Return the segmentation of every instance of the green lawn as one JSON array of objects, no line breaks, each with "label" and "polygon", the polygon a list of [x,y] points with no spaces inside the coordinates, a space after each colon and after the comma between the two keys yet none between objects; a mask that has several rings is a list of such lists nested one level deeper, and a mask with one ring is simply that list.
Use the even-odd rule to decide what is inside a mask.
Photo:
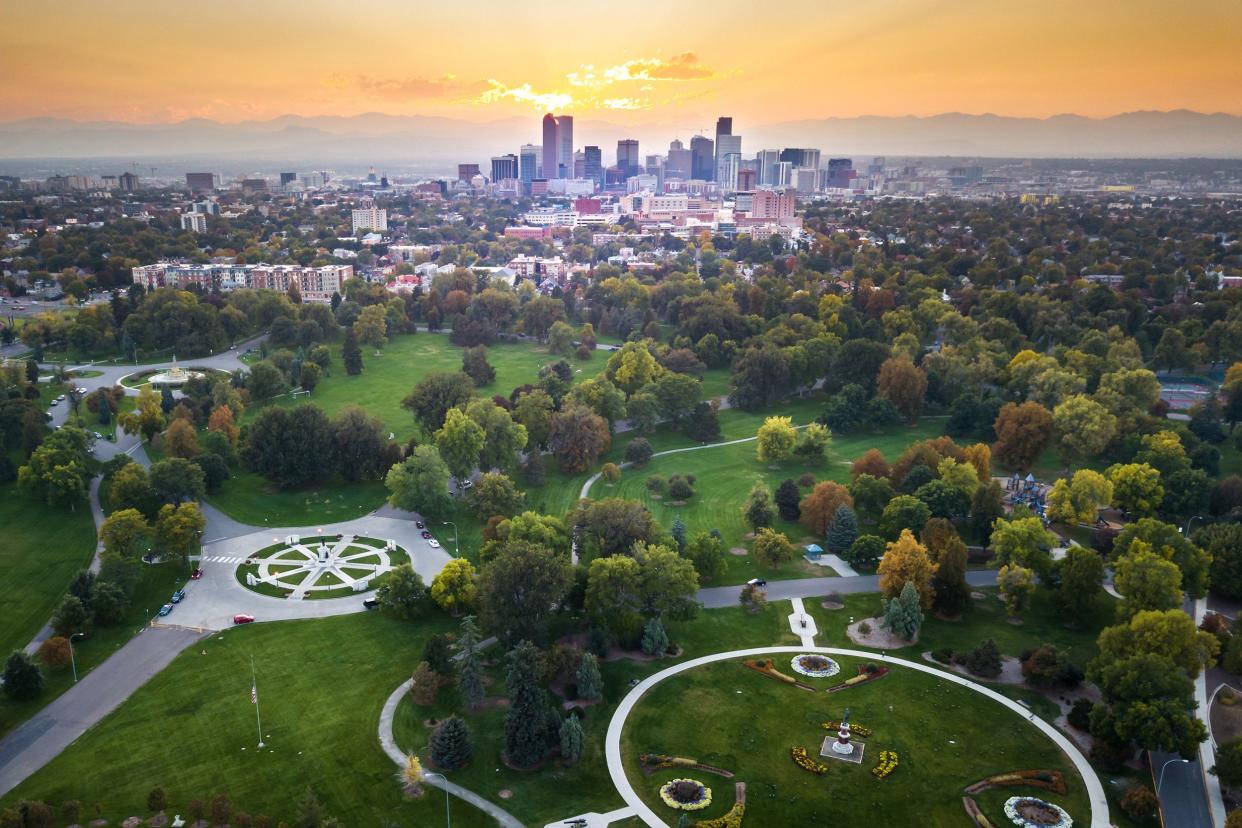
[{"label": "green lawn", "polygon": [[[747,786],[747,826],[858,824],[958,826],[966,823],[960,789],[993,773],[1048,767],[1064,772],[1069,791],[1065,796],[1042,794],[1034,789],[999,789],[975,797],[994,825],[1006,824],[1002,807],[1006,798],[1020,792],[1043,796],[1064,806],[1078,824],[1088,823],[1089,807],[1084,784],[1060,749],[1015,713],[966,689],[932,676],[898,668],[879,681],[832,695],[805,692],[745,669],[739,660],[710,664],[666,680],[643,697],[632,712],[622,736],[622,753],[631,783],[649,805],[673,824],[678,814],[659,800],[658,787],[672,778],[690,776],[713,788],[713,803],[694,818],[712,818],[727,812],[734,802],[733,782],[744,781]],[[788,751],[800,745],[815,759],[828,732],[819,723],[840,717],[848,705],[852,721],[872,729],[860,766],[826,759],[828,774],[819,777],[794,765]],[[735,780],[696,771],[662,770],[645,777],[638,768],[638,753],[657,752],[694,758],[735,772]],[[890,777],[878,781],[870,772],[884,749],[898,752],[900,764]],[[802,679],[816,687],[829,687],[856,673],[857,659],[840,657],[841,674],[828,680]],[[776,668],[791,675],[788,657],[776,659]]]},{"label": "green lawn", "polygon": [[49,619],[77,571],[89,565],[95,549],[95,529],[88,504],[79,504],[75,510],[53,507],[19,492],[15,483],[0,485],[0,525],[3,529],[0,553],[0,650],[5,658],[12,650],[23,648]]},{"label": "green lawn", "polygon": [[[237,808],[291,822],[306,785],[313,786],[329,812],[348,825],[379,824],[383,819],[399,825],[440,825],[444,799],[436,791],[414,803],[403,801],[393,777],[395,769],[375,741],[378,716],[386,696],[412,672],[428,635],[455,627],[454,621],[438,614],[419,623],[395,621],[373,612],[309,621],[256,624],[223,632],[188,650],[104,720],[0,802],[0,809],[23,799],[40,799],[58,806],[64,799],[81,799],[85,809],[116,822],[132,814],[145,814],[146,794],[157,784],[166,788],[173,811],[183,813],[188,800],[227,791]],[[470,718],[476,737],[476,761],[449,777],[490,797],[506,786],[516,792],[512,801],[496,800],[529,824],[537,825],[586,810],[606,811],[622,804],[607,781],[600,737],[577,767],[563,771],[553,763],[538,771],[518,774],[494,762],[501,731]],[[741,647],[791,642],[781,607],[751,617],[737,607],[701,613],[695,620],[670,627],[670,633],[690,657],[719,649],[722,640]],[[603,665],[608,704],[592,708],[589,733],[602,734],[613,703],[624,694],[628,682],[671,663],[619,661]],[[255,658],[267,753],[256,754],[254,709],[249,701],[250,657]],[[456,798],[452,801],[453,825],[480,826],[493,824]],[[398,742],[404,747],[419,747],[406,735],[411,728],[398,722]],[[440,700],[451,707],[453,690],[447,689]],[[489,689],[501,694],[502,681]]]}]

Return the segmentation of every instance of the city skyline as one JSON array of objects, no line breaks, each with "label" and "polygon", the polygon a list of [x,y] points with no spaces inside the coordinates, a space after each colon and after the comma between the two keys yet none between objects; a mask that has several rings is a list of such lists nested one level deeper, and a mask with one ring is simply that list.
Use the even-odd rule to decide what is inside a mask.
[{"label": "city skyline", "polygon": [[[350,116],[368,112],[449,117],[480,122],[547,111],[632,125],[677,122],[685,135],[708,127],[719,111],[730,111],[752,124],[832,117],[931,115],[953,111],[1042,118],[1065,112],[1100,118],[1127,111],[1184,109],[1242,114],[1242,7],[1224,0],[1104,2],[1077,5],[1063,0],[1018,9],[987,4],[892,0],[863,7],[782,0],[760,12],[741,2],[668,6],[636,1],[624,14],[555,0],[539,3],[530,15],[508,15],[504,28],[472,25],[505,15],[504,5],[481,0],[468,9],[376,3],[369,14],[316,2],[300,5],[218,2],[185,16],[150,0],[108,5],[68,2],[54,9],[14,6],[0,41],[0,61],[10,82],[0,89],[0,120],[42,117],[162,123],[200,117],[233,122],[292,114]],[[381,61],[375,56],[400,45],[400,57]]]}]

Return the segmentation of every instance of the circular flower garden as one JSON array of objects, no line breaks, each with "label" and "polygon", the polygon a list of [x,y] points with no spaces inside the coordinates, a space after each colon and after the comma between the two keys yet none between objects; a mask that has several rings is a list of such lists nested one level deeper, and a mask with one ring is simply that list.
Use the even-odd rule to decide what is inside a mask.
[{"label": "circular flower garden", "polygon": [[791,662],[791,667],[793,671],[801,675],[812,678],[829,678],[836,675],[840,672],[840,667],[836,661],[823,655],[813,654],[801,654],[794,657]]},{"label": "circular flower garden", "polygon": [[1015,825],[1025,828],[1071,828],[1073,820],[1065,810],[1056,804],[1035,797],[1023,796],[1014,796],[1005,801],[1004,810],[1006,817]]},{"label": "circular flower garden", "polygon": [[698,811],[706,808],[712,803],[712,790],[697,780],[686,778],[678,778],[671,780],[663,785],[659,791],[662,801],[669,807],[685,811]]}]

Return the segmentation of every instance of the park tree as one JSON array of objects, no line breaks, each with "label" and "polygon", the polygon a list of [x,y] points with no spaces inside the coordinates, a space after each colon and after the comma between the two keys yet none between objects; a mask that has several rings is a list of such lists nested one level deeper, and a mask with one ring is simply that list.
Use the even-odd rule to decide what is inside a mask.
[{"label": "park tree", "polygon": [[347,375],[356,376],[361,374],[364,366],[358,337],[353,328],[349,327],[346,331],[342,344],[342,360]]},{"label": "park tree", "polygon": [[668,371],[661,375],[650,387],[657,404],[660,416],[672,424],[679,426],[690,416],[702,395],[702,383],[695,377],[687,374]]},{"label": "park tree", "polygon": [[242,447],[242,459],[251,470],[283,488],[296,488],[320,482],[330,476],[334,469],[333,454],[333,436],[330,422],[322,409],[314,405],[300,405],[290,409],[275,407],[264,409],[250,426]]},{"label": "park tree", "polygon": [[99,535],[105,551],[110,554],[126,558],[135,558],[140,548],[140,542],[150,531],[150,527],[145,517],[137,509],[128,508],[115,511],[106,518],[100,526]]},{"label": "park tree", "polygon": [[897,495],[887,478],[874,476],[868,473],[863,473],[856,476],[848,488],[854,503],[854,507],[861,518],[870,523],[875,523],[879,521],[885,507]]},{"label": "park tree", "polygon": [[697,573],[692,563],[667,546],[648,543],[641,543],[636,546],[635,555],[641,566],[641,607],[644,615],[681,620],[692,618],[698,609],[696,597],[699,582]]},{"label": "park tree", "polygon": [[890,500],[884,507],[879,524],[880,534],[895,541],[903,531],[920,533],[932,515],[926,504],[915,497],[907,495],[898,495]]},{"label": "park tree", "polygon": [[926,549],[915,537],[909,529],[903,529],[896,540],[888,544],[879,563],[880,590],[887,599],[897,597],[906,583],[912,583],[919,594],[920,604],[924,609],[931,608],[934,598],[934,589],[932,582],[937,568],[929,556]]},{"label": "park tree", "polygon": [[199,466],[183,458],[166,458],[151,464],[148,474],[151,489],[156,498],[163,503],[177,504],[188,501],[197,501],[202,499],[205,493],[205,474]]},{"label": "park tree", "polygon": [[789,359],[784,351],[771,343],[765,343],[759,346],[747,348],[733,363],[733,391],[729,399],[740,409],[748,411],[759,411],[769,407],[792,390]]},{"label": "park tree", "polygon": [[[1192,618],[1179,608],[1163,611],[1140,611],[1124,623],[1103,629],[1098,639],[1099,655],[1094,663],[1097,667],[1108,663],[1123,660],[1138,655],[1149,654],[1168,658],[1192,680],[1204,669],[1213,664],[1220,650],[1219,640],[1213,634],[1197,628]],[[1092,671],[1089,667],[1088,679]]]},{"label": "park tree", "polygon": [[883,600],[882,625],[899,637],[911,642],[917,635],[924,619],[918,591],[912,582],[907,581],[902,587],[897,597]]},{"label": "park tree", "polygon": [[720,537],[708,532],[698,532],[684,547],[682,554],[692,562],[697,573],[701,584],[716,580],[723,573],[725,562],[725,554],[724,545]]},{"label": "park tree", "polygon": [[88,482],[91,476],[87,438],[85,432],[74,426],[66,425],[50,434],[30,455],[26,464],[20,467],[18,474],[18,484],[21,491],[39,498],[51,506],[68,506],[72,508],[86,498]]},{"label": "park tree", "polygon": [[360,343],[365,344],[374,348],[377,356],[381,354],[383,347],[388,343],[388,335],[386,313],[385,307],[381,305],[371,305],[364,308],[350,329]]},{"label": "park tree", "polygon": [[853,509],[853,499],[848,490],[840,484],[830,481],[820,481],[815,487],[800,503],[800,522],[809,532],[818,537],[825,537],[828,528],[840,507],[845,506]]},{"label": "park tree", "polygon": [[23,651],[16,650],[7,657],[2,675],[4,693],[14,701],[27,701],[35,698],[42,693],[44,686],[44,677],[35,661]]},{"label": "park tree", "polygon": [[649,619],[644,627],[641,643],[642,651],[649,656],[663,656],[669,648],[669,640],[662,621],[658,615]]},{"label": "park tree", "polygon": [[851,467],[851,473],[852,479],[856,480],[862,475],[869,475],[873,477],[887,479],[891,473],[891,468],[878,449],[870,448],[861,457],[854,461]]},{"label": "park tree", "polygon": [[869,568],[876,566],[885,552],[886,546],[884,539],[875,535],[865,534],[859,536],[851,546],[845,558],[852,566]]},{"label": "park tree", "polygon": [[385,429],[381,420],[369,414],[359,406],[349,405],[331,422],[329,427],[334,463],[343,479],[349,482],[378,479],[385,472],[387,442]]},{"label": "park tree", "polygon": [[1206,593],[1210,562],[1207,552],[1185,537],[1176,526],[1150,518],[1144,518],[1125,526],[1115,539],[1111,556],[1115,562],[1128,553],[1132,543],[1137,540],[1147,543],[1151,549],[1177,565],[1182,575],[1182,588],[1193,598],[1203,597]]},{"label": "park tree", "polygon": [[1232,788],[1242,786],[1242,740],[1234,739],[1219,746],[1216,751],[1216,763],[1211,770],[1220,780],[1222,784]]},{"label": "park tree", "polygon": [[125,509],[135,509],[145,515],[153,515],[156,508],[156,497],[151,487],[146,468],[135,462],[128,462],[111,475],[107,498],[108,504],[114,512]]},{"label": "park tree", "polygon": [[570,356],[574,349],[574,332],[571,326],[564,322],[559,320],[551,324],[546,333],[546,343],[549,353],[561,356]]},{"label": "park tree", "polygon": [[389,492],[388,502],[396,508],[411,511],[434,517],[446,514],[452,508],[452,499],[448,492],[449,470],[435,446],[420,445],[401,463],[394,465],[385,476],[385,485]]},{"label": "park tree", "polygon": [[641,388],[651,383],[664,372],[646,344],[642,342],[627,342],[620,349],[613,352],[609,358],[604,372],[609,380],[628,395],[635,393]]},{"label": "park tree", "polygon": [[522,394],[516,401],[511,415],[513,420],[524,427],[527,433],[527,444],[533,448],[540,448],[546,445],[549,434],[554,405],[551,397],[541,389],[533,389]]},{"label": "park tree", "polygon": [[1195,532],[1192,537],[1195,544],[1205,551],[1210,558],[1210,582],[1212,592],[1234,601],[1242,599],[1242,524],[1234,523],[1208,525]]},{"label": "park tree", "polygon": [[1117,590],[1123,597],[1118,610],[1121,618],[1127,619],[1144,610],[1166,610],[1181,606],[1183,599],[1181,587],[1182,575],[1176,564],[1153,551],[1150,545],[1141,540],[1135,540],[1130,546],[1126,554],[1118,559],[1115,568],[1114,582]]},{"label": "park tree", "polygon": [[937,569],[931,582],[934,593],[933,608],[943,616],[957,616],[971,606],[970,588],[966,580],[968,556],[966,545],[952,525],[943,519],[932,519],[925,527],[921,539]]},{"label": "park tree", "polygon": [[585,737],[578,718],[572,711],[562,722],[559,729],[560,751],[562,757],[566,762],[575,763],[580,759],[584,745]]},{"label": "park tree", "polygon": [[206,526],[206,521],[198,504],[193,502],[187,502],[176,505],[166,504],[161,507],[153,528],[153,541],[163,555],[183,561],[197,548]]},{"label": "park tree", "polygon": [[133,410],[118,415],[118,423],[128,434],[141,435],[142,439],[148,442],[164,428],[165,416],[161,406],[160,395],[150,388],[144,388],[138,393]]},{"label": "park tree", "polygon": [[287,383],[284,375],[278,367],[268,360],[262,360],[251,365],[246,377],[246,388],[249,393],[251,401],[267,401],[287,391]]},{"label": "park tree", "polygon": [[495,368],[487,361],[487,348],[483,345],[464,348],[461,371],[470,377],[476,387],[480,387],[488,385],[495,381],[496,375]]},{"label": "park tree", "polygon": [[[542,546],[567,559],[569,558],[572,544],[572,537],[564,521],[554,516],[541,514],[533,511],[526,511],[516,516],[500,522],[495,529],[499,543],[522,542],[532,543]],[[490,558],[485,555],[482,560],[486,561]]]},{"label": "park tree", "polygon": [[774,568],[791,561],[796,557],[796,550],[790,541],[783,533],[764,526],[757,531],[752,547],[752,551],[757,562],[762,566],[769,568]]},{"label": "park tree", "polygon": [[450,771],[459,769],[469,762],[472,752],[468,728],[463,720],[454,714],[442,721],[435,727],[429,740],[430,756],[432,763],[441,769]]},{"label": "park tree", "polygon": [[434,435],[436,447],[452,475],[459,480],[467,478],[475,467],[485,442],[485,432],[483,427],[469,417],[466,412],[458,408],[447,410],[443,425]]},{"label": "park tree", "polygon": [[842,556],[846,554],[859,534],[857,517],[850,505],[842,504],[837,509],[826,530],[825,537],[825,546],[827,551]]},{"label": "park tree", "polygon": [[1067,466],[1073,463],[1081,463],[1101,453],[1117,432],[1117,418],[1103,405],[1091,398],[1081,394],[1069,397],[1053,410],[1053,429],[1057,436],[1058,444],[1064,462]]},{"label": "park tree", "polygon": [[680,514],[677,514],[670,528],[670,534],[676,543],[679,552],[685,549],[688,539],[688,531],[685,523],[682,519]]},{"label": "park tree", "polygon": [[607,556],[632,554],[636,543],[654,541],[662,532],[648,509],[640,503],[617,498],[605,498],[597,501],[581,501],[570,514],[568,522],[577,529],[579,541],[585,551],[591,554]]},{"label": "park tree", "polygon": [[387,581],[377,590],[376,597],[381,611],[403,620],[411,620],[420,616],[427,607],[428,591],[420,576],[408,562],[400,564],[392,570]]},{"label": "park tree", "polygon": [[498,469],[509,473],[514,468],[520,451],[528,445],[528,435],[524,426],[514,420],[508,411],[489,399],[473,399],[465,407],[465,414],[483,430],[484,442],[478,456],[478,464],[481,469]]},{"label": "park tree", "polygon": [[971,509],[971,523],[984,546],[989,545],[992,530],[997,520],[1005,514],[1004,505],[1004,493],[998,481],[991,479],[979,486],[972,500]]},{"label": "park tree", "polygon": [[1115,464],[1106,471],[1113,488],[1113,506],[1136,518],[1154,517],[1163,500],[1165,492],[1158,471],[1145,463]]},{"label": "park tree", "polygon": [[998,571],[997,578],[998,588],[1006,607],[1007,612],[1011,618],[1017,618],[1028,604],[1035,587],[1033,570],[1022,566],[1016,563],[1002,565]]},{"label": "park tree", "polygon": [[462,699],[471,710],[477,709],[485,696],[485,689],[483,681],[483,671],[478,652],[480,635],[473,615],[468,615],[461,621],[459,640],[460,657],[457,678],[457,686]]},{"label": "park tree", "polygon": [[1113,485],[1108,478],[1098,472],[1088,469],[1080,469],[1074,473],[1072,479],[1068,482],[1063,478],[1056,481],[1047,499],[1047,513],[1050,520],[1070,524],[1094,524],[1097,519],[1099,509],[1111,504],[1113,497]]},{"label": "park tree", "polygon": [[554,606],[562,600],[572,583],[572,569],[569,560],[544,547],[524,542],[509,542],[503,551],[483,568],[478,578],[477,601],[485,627],[498,635],[503,641],[542,640]]},{"label": "park tree", "polygon": [[636,638],[641,626],[642,578],[641,565],[637,559],[623,555],[594,558],[589,566],[585,599],[586,611],[594,622],[623,640],[627,636]]},{"label": "park tree", "polygon": [[603,697],[603,681],[599,670],[596,656],[592,653],[586,651],[580,658],[575,674],[576,691],[579,697],[588,700],[597,700]]},{"label": "park tree", "polygon": [[442,609],[455,615],[473,606],[476,592],[474,566],[465,558],[454,558],[448,561],[432,581],[430,594],[433,601]]},{"label": "park tree", "polygon": [[423,434],[430,437],[442,428],[449,411],[464,405],[474,396],[474,387],[471,378],[463,373],[432,372],[424,376],[414,387],[410,394],[403,399],[401,405],[412,413]]},{"label": "park tree", "polygon": [[1045,528],[1041,519],[1036,516],[997,521],[993,529],[990,545],[997,561],[1002,564],[1016,564],[1034,570],[1046,584],[1050,579],[1054,568],[1050,550],[1057,544],[1057,537]]},{"label": "park tree", "polygon": [[69,640],[62,636],[53,636],[44,640],[39,647],[36,654],[38,660],[46,669],[59,670],[72,665],[72,652]]},{"label": "park tree", "polygon": [[905,357],[891,357],[881,365],[877,381],[877,391],[879,395],[890,401],[907,423],[916,423],[921,412],[928,383],[926,374]]},{"label": "park tree", "polygon": [[1082,624],[1090,617],[1099,602],[1104,574],[1104,564],[1100,555],[1093,550],[1074,543],[1067,549],[1065,558],[1058,565],[1059,585],[1057,591],[1058,606],[1063,614],[1076,624]]},{"label": "park tree", "polygon": [[519,490],[510,478],[503,474],[490,472],[482,475],[467,496],[467,501],[481,521],[485,521],[495,515],[511,517],[521,511],[525,501],[525,494]]},{"label": "park tree", "polygon": [[801,430],[793,448],[793,454],[798,458],[806,463],[817,464],[823,463],[826,459],[831,441],[831,432],[828,427],[819,423],[811,423]]},{"label": "park tree", "polygon": [[232,409],[227,405],[220,405],[213,410],[209,418],[207,428],[209,432],[217,432],[223,434],[230,444],[236,444],[240,429],[236,425]]},{"label": "park tree", "polygon": [[573,386],[574,371],[567,361],[563,359],[543,365],[538,371],[538,386],[552,398],[556,406],[560,407],[563,400]]},{"label": "park tree", "polygon": [[1053,416],[1047,409],[1035,402],[1007,403],[1000,410],[993,425],[997,439],[991,451],[1003,465],[1021,471],[1027,471],[1049,444],[1053,435]]},{"label": "park tree", "polygon": [[569,474],[585,471],[611,446],[611,436],[606,421],[587,407],[580,405],[568,405],[565,409],[552,416],[549,430],[548,447],[557,456],[562,471]]},{"label": "park tree", "polygon": [[164,447],[171,456],[191,459],[200,453],[200,449],[194,426],[185,419],[174,419],[170,424],[164,435]]},{"label": "park tree", "polygon": [[521,641],[507,655],[506,691],[509,701],[504,723],[504,753],[508,760],[518,767],[529,767],[538,762],[546,753],[549,744],[548,721],[548,705],[546,693],[538,682],[538,650],[528,641]]},{"label": "park tree", "polygon": [[646,438],[640,437],[636,437],[626,444],[624,454],[625,462],[635,467],[643,467],[652,459],[653,451],[651,444]]},{"label": "park tree", "polygon": [[66,595],[53,615],[51,625],[57,635],[68,636],[77,631],[83,630],[90,621],[90,614],[84,602],[75,595]]},{"label": "park tree", "polygon": [[791,479],[786,478],[776,489],[774,499],[779,514],[782,520],[792,522],[798,520],[801,514],[800,506],[801,494],[798,485]]},{"label": "park tree", "polygon": [[756,457],[759,462],[767,464],[777,463],[789,456],[793,449],[797,438],[797,430],[793,427],[791,418],[787,417],[772,416],[767,418],[757,431],[756,444]]},{"label": "park tree", "polygon": [[702,443],[710,442],[720,437],[721,433],[718,411],[718,404],[714,401],[700,401],[695,406],[683,427],[684,433],[692,440]]}]

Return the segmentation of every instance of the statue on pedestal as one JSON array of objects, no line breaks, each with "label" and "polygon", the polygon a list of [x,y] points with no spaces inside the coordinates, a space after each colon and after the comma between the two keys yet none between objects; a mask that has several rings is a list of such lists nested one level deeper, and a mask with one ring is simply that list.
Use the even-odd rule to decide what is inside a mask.
[{"label": "statue on pedestal", "polygon": [[851,735],[849,721],[850,712],[848,706],[845,710],[838,730],[837,741],[833,744],[831,749],[838,754],[845,756],[851,755],[854,751],[854,747],[851,743]]}]

